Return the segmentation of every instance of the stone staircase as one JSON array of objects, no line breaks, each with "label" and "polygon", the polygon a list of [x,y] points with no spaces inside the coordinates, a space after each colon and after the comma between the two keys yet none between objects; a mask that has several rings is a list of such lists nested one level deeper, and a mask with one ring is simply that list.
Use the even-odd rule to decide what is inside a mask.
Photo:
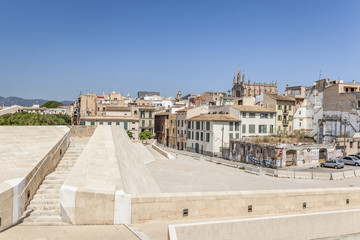
[{"label": "stone staircase", "polygon": [[22,225],[68,225],[67,223],[63,222],[61,218],[60,199],[60,195],[59,191],[63,183],[71,169],[74,165],[87,143],[88,142],[75,142],[71,141],[70,145],[57,166],[55,171],[46,176],[21,218],[20,223]]}]

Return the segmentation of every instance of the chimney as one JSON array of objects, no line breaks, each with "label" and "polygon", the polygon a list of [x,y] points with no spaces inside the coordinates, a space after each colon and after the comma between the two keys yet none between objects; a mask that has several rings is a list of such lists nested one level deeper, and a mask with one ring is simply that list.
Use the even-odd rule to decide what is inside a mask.
[{"label": "chimney", "polygon": [[355,84],[355,80],[354,81],[353,79],[352,84]]}]

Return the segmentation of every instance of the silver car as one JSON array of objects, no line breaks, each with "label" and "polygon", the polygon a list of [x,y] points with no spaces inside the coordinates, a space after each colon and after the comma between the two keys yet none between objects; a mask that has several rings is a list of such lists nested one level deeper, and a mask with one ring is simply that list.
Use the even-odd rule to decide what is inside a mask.
[{"label": "silver car", "polygon": [[352,165],[359,166],[360,164],[360,159],[356,158],[358,157],[352,156],[344,156],[346,157],[342,157],[341,159],[344,163],[348,165]]},{"label": "silver car", "polygon": [[337,169],[340,168],[344,168],[344,162],[340,159],[330,159],[326,161],[321,163],[320,166],[323,167],[332,167]]}]

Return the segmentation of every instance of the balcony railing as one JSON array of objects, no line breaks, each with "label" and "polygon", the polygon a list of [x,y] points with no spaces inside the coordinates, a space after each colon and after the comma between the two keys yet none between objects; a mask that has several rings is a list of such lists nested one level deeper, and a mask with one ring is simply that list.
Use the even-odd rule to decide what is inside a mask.
[{"label": "balcony railing", "polygon": [[289,121],[287,120],[283,120],[282,123],[284,125],[288,125],[289,123]]}]

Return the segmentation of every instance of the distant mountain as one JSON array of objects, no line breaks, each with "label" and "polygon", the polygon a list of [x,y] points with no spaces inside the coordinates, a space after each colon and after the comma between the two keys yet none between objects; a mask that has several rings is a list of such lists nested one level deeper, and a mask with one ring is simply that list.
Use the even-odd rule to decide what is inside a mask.
[{"label": "distant mountain", "polygon": [[[25,107],[31,107],[34,105],[40,105],[40,106],[50,100],[38,99],[25,99],[18,97],[1,97],[0,95],[0,106],[8,106],[17,105]],[[73,103],[73,101],[61,101],[61,103],[65,105],[69,105]]]}]

